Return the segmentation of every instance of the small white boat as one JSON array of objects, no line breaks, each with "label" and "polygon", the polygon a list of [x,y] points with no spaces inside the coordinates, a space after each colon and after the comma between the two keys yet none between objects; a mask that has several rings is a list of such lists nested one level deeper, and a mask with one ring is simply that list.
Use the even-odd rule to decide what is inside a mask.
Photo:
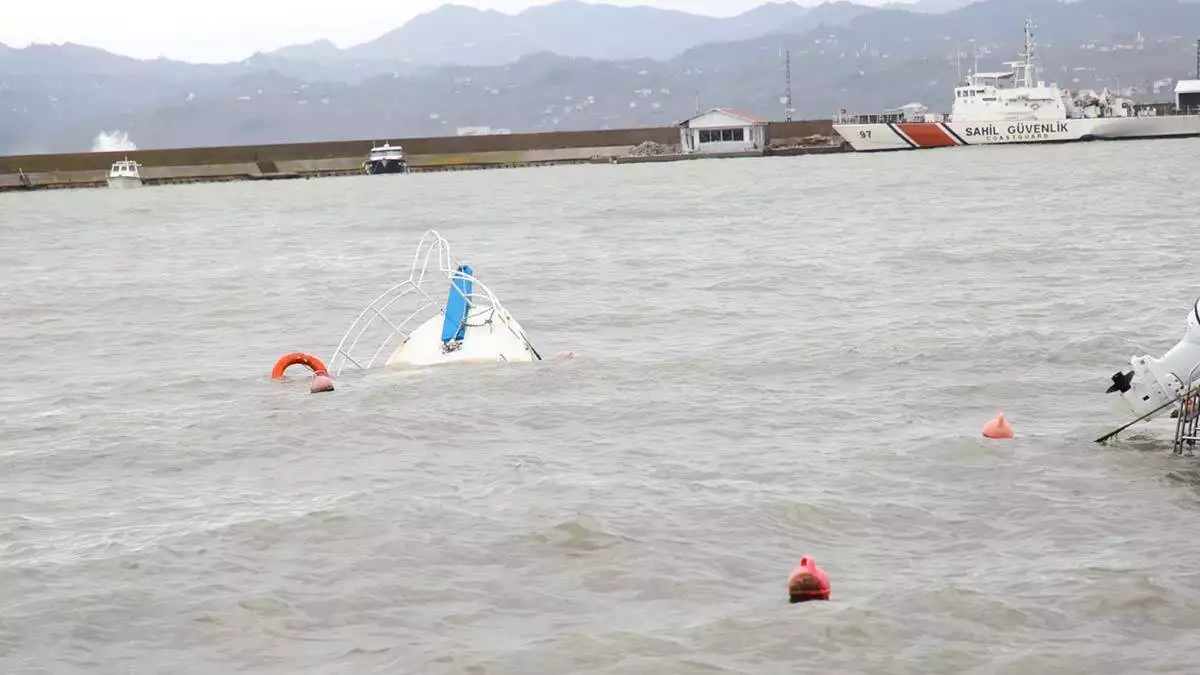
[{"label": "small white boat", "polygon": [[140,174],[140,164],[127,158],[115,162],[110,169],[107,179],[107,183],[110,188],[123,188],[140,187],[144,184]]},{"label": "small white boat", "polygon": [[[414,367],[454,363],[529,362],[542,359],[529,341],[524,330],[490,289],[474,276],[470,266],[458,262],[451,257],[448,242],[433,230],[428,230],[418,244],[409,278],[395,285],[376,298],[365,308],[343,336],[329,365],[329,373],[336,377],[349,366],[364,371],[372,368],[389,347],[394,346],[384,365]],[[364,348],[362,340],[370,335]]]},{"label": "small white boat", "polygon": [[366,174],[386,174],[395,173],[408,174],[409,170],[407,159],[402,146],[392,146],[388,141],[384,145],[372,147],[363,163],[363,169]]}]

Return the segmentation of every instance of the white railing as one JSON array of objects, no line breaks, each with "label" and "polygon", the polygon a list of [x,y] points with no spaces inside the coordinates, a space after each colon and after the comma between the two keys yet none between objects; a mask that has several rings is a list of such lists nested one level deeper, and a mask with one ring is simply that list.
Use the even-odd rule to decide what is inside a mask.
[{"label": "white railing", "polygon": [[833,121],[837,124],[876,124],[934,122],[944,122],[949,121],[949,115],[941,113],[931,113],[911,114],[903,112],[886,112],[884,113],[854,114],[843,114],[835,115]]},{"label": "white railing", "polygon": [[1173,446],[1173,453],[1177,455],[1192,454],[1192,449],[1200,438],[1200,392],[1197,388],[1197,379],[1200,374],[1200,363],[1191,369],[1180,395],[1176,398],[1180,403],[1177,413],[1177,420],[1175,436]]}]

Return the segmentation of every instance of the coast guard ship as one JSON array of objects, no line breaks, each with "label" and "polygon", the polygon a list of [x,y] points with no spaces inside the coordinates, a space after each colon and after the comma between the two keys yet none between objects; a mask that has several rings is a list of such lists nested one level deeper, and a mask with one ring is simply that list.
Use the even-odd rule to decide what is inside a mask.
[{"label": "coast guard ship", "polygon": [[834,121],[833,130],[857,151],[884,151],[977,145],[1200,136],[1200,115],[1177,110],[1175,114],[1159,115],[1153,107],[1137,107],[1131,101],[1103,92],[1081,91],[1075,98],[1066,90],[1037,79],[1032,21],[1025,20],[1025,46],[1019,61],[1005,63],[1011,69],[1001,72],[974,72],[956,89],[950,115],[927,114],[920,104],[911,104],[894,111],[869,115],[840,115]]}]

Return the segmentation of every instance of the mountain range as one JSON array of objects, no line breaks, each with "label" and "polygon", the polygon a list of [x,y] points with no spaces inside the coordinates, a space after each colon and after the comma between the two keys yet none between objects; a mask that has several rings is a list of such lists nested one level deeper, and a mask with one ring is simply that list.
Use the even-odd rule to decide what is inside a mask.
[{"label": "mountain range", "polygon": [[[513,15],[449,4],[423,14],[369,42],[340,50],[328,40],[271,51],[266,55],[315,62],[347,61],[360,62],[398,61],[409,64],[434,65],[502,65],[534,53],[547,52],[565,56],[610,60],[647,58],[665,61],[699,44],[748,39],[773,32],[802,33],[821,22],[840,22],[869,9],[843,0],[808,9],[792,2],[770,2],[734,17],[719,18],[645,6],[625,7],[586,3],[579,0],[561,0],[553,4],[534,7]],[[968,5],[970,0],[949,0]]]},{"label": "mountain range", "polygon": [[842,0],[808,8],[788,2],[767,3],[733,18],[716,18],[648,7],[620,7],[565,0],[512,15],[446,4],[366,43],[341,49],[329,42],[290,46],[227,64],[191,64],[167,59],[139,60],[76,44],[0,47],[0,154],[87,151],[101,130],[123,130],[142,148],[451,135],[461,126],[503,127],[519,132],[673,124],[701,107],[733,106],[779,120],[784,113],[785,53],[789,53],[795,118],[827,117],[841,108],[868,111],[920,101],[934,108],[948,107],[951,87],[979,56],[980,69],[993,69],[1018,55],[1025,17],[1034,16],[1044,78],[1074,88],[1131,87],[1136,98],[1161,100],[1171,95],[1153,91],[1176,78],[1194,77],[1196,32],[1200,32],[1200,5],[1179,0],[937,0],[869,7]]}]

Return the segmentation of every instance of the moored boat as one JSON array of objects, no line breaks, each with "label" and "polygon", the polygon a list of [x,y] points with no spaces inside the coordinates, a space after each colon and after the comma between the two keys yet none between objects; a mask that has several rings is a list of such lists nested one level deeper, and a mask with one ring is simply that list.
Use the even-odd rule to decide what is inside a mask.
[{"label": "moored boat", "polygon": [[140,173],[140,165],[136,161],[130,160],[126,158],[113,163],[107,176],[107,186],[113,188],[122,188],[141,187],[144,183]]},{"label": "moored boat", "polygon": [[372,147],[363,163],[364,172],[368,174],[384,174],[397,173],[408,174],[409,170],[407,159],[401,146],[392,146],[388,141],[384,145]]}]

